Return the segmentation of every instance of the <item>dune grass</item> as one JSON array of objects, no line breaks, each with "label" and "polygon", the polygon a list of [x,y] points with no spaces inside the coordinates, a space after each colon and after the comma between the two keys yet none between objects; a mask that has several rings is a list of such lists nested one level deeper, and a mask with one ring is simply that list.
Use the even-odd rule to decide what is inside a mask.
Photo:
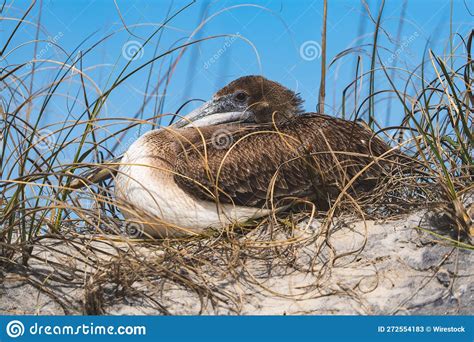
[{"label": "dune grass", "polygon": [[[223,292],[219,285],[223,274],[239,275],[237,270],[251,258],[268,264],[296,268],[303,266],[294,262],[302,245],[316,244],[319,251],[331,230],[334,216],[354,215],[363,219],[392,217],[411,210],[435,207],[450,218],[442,229],[430,232],[438,239],[457,242],[459,248],[472,249],[473,230],[468,198],[473,193],[472,138],[474,97],[472,89],[473,64],[471,55],[474,32],[465,37],[449,36],[450,53],[440,56],[426,46],[424,59],[413,71],[385,64],[377,40],[378,35],[384,34],[380,26],[383,4],[376,15],[369,14],[374,26],[373,42],[367,46],[370,68],[363,72],[360,48],[343,51],[328,66],[334,65],[340,59],[355,58],[354,80],[341,95],[340,115],[353,121],[363,117],[375,133],[410,157],[420,172],[391,177],[368,197],[353,199],[344,190],[328,211],[322,213],[310,203],[305,203],[304,210],[269,217],[248,224],[228,227],[225,231],[209,231],[207,235],[176,239],[155,240],[130,235],[130,223],[124,222],[119,209],[127,208],[127,203],[118,203],[113,197],[113,181],[72,192],[70,181],[80,178],[80,171],[116,156],[120,140],[139,125],[144,130],[159,127],[163,119],[177,113],[167,113],[146,119],[143,109],[130,118],[101,116],[110,95],[135,73],[148,73],[147,90],[152,82],[150,68],[158,66],[163,69],[159,83],[143,100],[144,104],[154,99],[154,94],[166,93],[170,78],[187,48],[206,40],[223,38],[227,35],[190,39],[132,69],[130,60],[106,89],[91,89],[92,80],[81,61],[105,41],[107,36],[79,54],[79,47],[66,58],[59,60],[32,59],[29,63],[3,65],[0,75],[1,94],[0,189],[0,266],[7,270],[15,270],[31,284],[45,291],[67,309],[67,297],[58,298],[47,283],[82,283],[85,290],[83,312],[100,314],[107,296],[141,296],[152,303],[162,314],[168,314],[172,303],[159,301],[160,286],[170,282],[195,292],[204,306],[220,301],[229,303],[238,312],[239,298],[236,293]],[[70,100],[70,110],[63,121],[41,127],[49,103],[67,96],[60,91],[60,85],[73,81],[79,91]],[[402,104],[404,116],[398,127],[380,127],[385,115],[374,110],[380,98],[388,95],[389,100]],[[29,25],[28,16],[33,4],[18,19],[17,24],[1,47],[0,57],[9,62],[8,56],[15,48],[11,44],[21,25]],[[144,42],[145,46],[165,33],[165,27],[188,6],[170,15]],[[30,262],[46,262],[56,271],[32,276],[27,273]],[[55,251],[75,261],[64,265],[47,259],[37,251]],[[40,72],[51,76],[39,87],[32,88],[34,75]],[[316,216],[322,220],[324,228],[316,232],[305,229]],[[327,81],[323,72],[319,99],[323,106]],[[310,273],[319,256],[317,252],[303,268]],[[167,65],[161,62],[175,51],[179,55]],[[375,83],[382,76],[389,88],[383,89]],[[368,97],[360,100],[361,88],[368,85]],[[105,150],[104,141],[117,142],[111,150]],[[139,249],[144,247],[154,258],[146,257]],[[404,87],[394,78],[400,75],[406,82]],[[157,109],[163,108],[163,97],[155,103]],[[356,103],[352,112],[346,112],[349,103]],[[56,49],[62,49],[58,42],[50,42]],[[141,283],[140,290],[131,285]],[[332,255],[330,265],[338,256]],[[40,40],[29,42],[37,46]]]}]

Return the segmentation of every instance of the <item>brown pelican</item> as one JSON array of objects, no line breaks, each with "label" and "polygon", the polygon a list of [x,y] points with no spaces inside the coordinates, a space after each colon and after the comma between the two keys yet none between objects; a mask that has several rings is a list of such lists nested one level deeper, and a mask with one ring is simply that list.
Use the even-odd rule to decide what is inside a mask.
[{"label": "brown pelican", "polygon": [[272,209],[286,206],[292,198],[301,198],[324,206],[345,187],[353,192],[370,189],[383,170],[383,160],[390,152],[390,147],[374,135],[371,130],[356,123],[316,113],[303,113],[302,101],[298,95],[280,84],[258,76],[247,76],[235,80],[217,92],[210,101],[169,127],[149,131],[133,143],[122,158],[115,180],[115,191],[117,199],[128,205],[121,210],[126,218],[141,223],[145,233],[154,236],[173,236],[201,232],[209,227],[221,228],[226,225],[268,215]]}]

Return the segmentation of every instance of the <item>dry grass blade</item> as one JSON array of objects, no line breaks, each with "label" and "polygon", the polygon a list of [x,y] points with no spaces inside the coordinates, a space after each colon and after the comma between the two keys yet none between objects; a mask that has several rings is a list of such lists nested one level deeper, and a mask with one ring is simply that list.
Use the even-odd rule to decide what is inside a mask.
[{"label": "dry grass blade", "polygon": [[[412,70],[385,65],[381,56],[391,50],[381,45],[383,1],[374,22],[373,42],[344,50],[333,59],[328,68],[355,53],[353,79],[342,92],[341,116],[355,120],[367,114],[372,145],[381,138],[394,148],[378,157],[337,151],[328,142],[326,151],[316,153],[305,148],[299,149],[301,141],[279,131],[277,125],[268,131],[241,135],[229,149],[216,173],[210,175],[209,188],[199,183],[217,202],[226,196],[219,183],[223,162],[245,140],[259,134],[276,134],[296,153],[274,173],[266,193],[270,215],[254,221],[230,225],[222,230],[208,230],[204,234],[178,238],[154,239],[149,236],[131,234],[130,226],[151,223],[138,209],[114,197],[114,183],[119,161],[103,162],[119,155],[118,148],[126,149],[142,131],[155,128],[179,115],[186,103],[175,113],[163,114],[164,96],[186,49],[210,40],[231,37],[242,39],[255,51],[253,43],[237,34],[196,37],[207,22],[232,9],[246,7],[276,14],[258,5],[235,5],[208,16],[203,6],[202,21],[184,43],[178,42],[168,51],[157,49],[166,28],[193,3],[188,4],[167,16],[144,41],[142,48],[156,43],[154,56],[139,65],[131,63],[140,50],[117,72],[101,90],[93,77],[99,66],[83,67],[83,61],[116,32],[87,47],[82,43],[68,56],[47,59],[33,58],[30,62],[7,65],[1,71],[0,137],[0,272],[25,281],[58,304],[65,313],[103,314],[123,305],[139,302],[145,313],[241,313],[246,295],[268,295],[298,301],[335,296],[355,300],[365,313],[372,313],[363,296],[381,286],[382,272],[363,255],[376,220],[394,220],[416,209],[436,208],[443,216],[442,227],[419,229],[433,239],[430,243],[469,253],[474,249],[472,140],[474,94],[472,88],[474,68],[471,51],[474,31],[462,39],[457,48],[451,40],[449,56],[441,56],[428,49],[422,64]],[[104,115],[113,95],[135,75],[148,71],[143,104],[131,119]],[[300,163],[311,180],[316,195],[312,198],[287,197],[284,201],[275,199],[275,187],[280,173],[291,163]],[[388,96],[391,109],[401,108],[404,117],[396,127],[378,128],[376,109]],[[326,67],[326,38],[327,0],[324,10],[319,111],[324,111],[327,82]],[[0,58],[12,54],[14,38],[35,6],[35,2],[21,15],[0,50]],[[44,125],[48,107],[56,100],[68,103],[64,121]],[[334,277],[355,263],[362,275],[351,285],[333,282]],[[354,191],[354,185],[375,169],[379,170],[377,185],[369,192]],[[337,175],[336,193],[331,196],[313,180],[325,173],[330,176]],[[298,283],[289,288],[276,287],[276,281],[295,274]],[[208,169],[206,143],[203,136],[196,148]],[[125,31],[137,38],[132,25],[126,25],[118,4],[114,2]],[[361,159],[367,162],[352,177],[350,163]],[[331,162],[332,170],[322,170],[318,159],[323,155]],[[154,101],[155,115],[145,120],[145,108]],[[152,71],[159,64],[160,71],[156,87],[152,88]],[[123,212],[135,213],[140,219],[132,223],[124,219]],[[314,197],[325,198],[327,209],[313,201]],[[395,308],[396,313],[410,301],[411,297]],[[52,76],[48,78],[32,78],[41,72]],[[364,72],[364,62],[368,55],[370,69]],[[78,172],[92,168],[100,171],[83,174]],[[376,82],[383,77],[388,89]],[[354,221],[359,221],[358,230],[353,227]],[[29,44],[40,44],[38,38]]]}]

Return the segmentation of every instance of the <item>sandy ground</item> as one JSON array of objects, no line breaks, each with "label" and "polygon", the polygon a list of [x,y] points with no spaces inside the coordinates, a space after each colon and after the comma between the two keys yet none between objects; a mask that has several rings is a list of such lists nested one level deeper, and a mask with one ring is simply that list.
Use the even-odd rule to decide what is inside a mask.
[{"label": "sandy ground", "polygon": [[[43,244],[51,248],[35,250],[37,257],[30,259],[28,268],[16,268],[4,271],[0,287],[0,313],[5,314],[68,314],[99,313],[117,315],[160,314],[164,312],[157,303],[166,303],[166,312],[172,314],[211,314],[276,315],[321,314],[437,314],[474,314],[474,282],[473,251],[454,247],[417,228],[441,224],[435,216],[419,212],[394,220],[382,222],[368,221],[343,224],[333,229],[328,245],[319,241],[298,250],[296,264],[309,267],[269,267],[268,261],[247,261],[244,267],[227,273],[224,267],[212,286],[225,296],[221,299],[214,299],[174,283],[152,278],[130,280],[128,290],[117,289],[117,281],[103,281],[100,286],[90,282],[94,261],[88,265],[87,259],[78,247],[76,258],[64,255],[61,242],[53,239]],[[125,244],[121,254],[107,249],[97,242],[90,242],[98,249],[102,261],[128,257],[131,252]],[[135,246],[133,254],[146,263],[161,257],[160,252],[146,247]],[[309,232],[321,229],[319,221],[309,226]],[[74,273],[70,269],[89,269],[90,273]],[[320,250],[318,259],[309,257]],[[60,273],[62,281],[53,280]],[[117,263],[110,263],[111,267],[116,267]],[[208,273],[215,268],[209,267]]]}]

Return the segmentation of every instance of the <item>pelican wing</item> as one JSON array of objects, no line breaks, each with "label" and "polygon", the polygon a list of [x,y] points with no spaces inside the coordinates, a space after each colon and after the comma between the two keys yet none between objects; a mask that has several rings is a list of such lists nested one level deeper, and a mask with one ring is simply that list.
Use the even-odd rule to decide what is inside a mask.
[{"label": "pelican wing", "polygon": [[[263,206],[271,197],[274,202],[289,197],[325,199],[343,186],[376,157],[389,150],[389,146],[373,135],[372,131],[355,123],[318,114],[307,114],[295,118],[277,127],[266,125],[239,128],[220,125],[203,128],[198,137],[177,156],[175,182],[187,192],[202,199],[248,206]],[[379,177],[381,170],[378,161],[359,177],[355,184]]]}]

